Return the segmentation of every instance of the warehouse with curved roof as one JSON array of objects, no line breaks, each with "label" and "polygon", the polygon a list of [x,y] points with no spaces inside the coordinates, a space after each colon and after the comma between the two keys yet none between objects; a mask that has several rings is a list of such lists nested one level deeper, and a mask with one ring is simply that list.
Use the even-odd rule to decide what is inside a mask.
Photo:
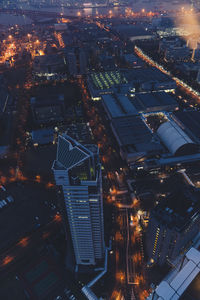
[{"label": "warehouse with curved roof", "polygon": [[157,131],[158,136],[170,152],[174,155],[187,155],[197,153],[199,148],[197,144],[195,144],[189,136],[173,121],[169,121],[160,125]]}]

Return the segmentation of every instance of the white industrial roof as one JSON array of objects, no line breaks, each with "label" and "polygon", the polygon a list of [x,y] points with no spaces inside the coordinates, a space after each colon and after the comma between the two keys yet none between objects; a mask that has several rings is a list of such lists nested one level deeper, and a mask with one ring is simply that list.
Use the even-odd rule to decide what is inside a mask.
[{"label": "white industrial roof", "polygon": [[200,262],[200,252],[196,249],[192,247],[186,254],[186,257],[190,260],[194,262],[195,264],[199,264]]},{"label": "white industrial roof", "polygon": [[200,271],[200,252],[194,248],[191,248],[186,254],[187,259],[189,260],[184,266],[177,274],[173,280],[169,282],[165,281],[162,281],[156,289],[155,291],[158,298],[155,299],[162,300],[178,300],[188,287]]},{"label": "white industrial roof", "polygon": [[157,296],[161,297],[161,299],[166,300],[170,300],[174,293],[174,291],[169,285],[166,281],[162,281],[156,289],[156,292]]},{"label": "white industrial roof", "polygon": [[196,265],[191,261],[189,261],[181,270],[177,275],[172,281],[170,284],[170,285],[174,290],[178,290],[182,284],[187,279],[188,275],[192,273],[196,267]]},{"label": "white industrial roof", "polygon": [[157,133],[160,138],[165,145],[172,154],[175,154],[178,149],[182,146],[188,144],[194,144],[193,142],[183,130],[173,121],[169,121],[160,125],[160,126],[157,131]]}]

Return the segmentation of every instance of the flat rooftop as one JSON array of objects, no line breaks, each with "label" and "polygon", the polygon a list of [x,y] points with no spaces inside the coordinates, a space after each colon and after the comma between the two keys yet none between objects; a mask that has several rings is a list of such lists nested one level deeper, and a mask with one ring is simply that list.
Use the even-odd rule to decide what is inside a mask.
[{"label": "flat rooftop", "polygon": [[156,206],[152,212],[153,216],[165,225],[171,228],[177,227],[176,228],[181,231],[199,214],[200,208],[199,200],[200,198],[200,191],[196,189],[192,188],[188,188],[180,184],[177,184],[176,189],[167,197],[163,200]]},{"label": "flat rooftop", "polygon": [[138,113],[136,109],[129,99],[125,96],[120,94],[113,94],[111,95],[103,95],[102,97],[102,101],[105,109],[112,119],[113,118],[127,116],[133,115],[137,115]]},{"label": "flat rooftop", "polygon": [[115,129],[118,134],[119,137],[122,145],[135,144],[150,142],[152,138],[152,135],[150,131],[144,123],[139,116],[129,116],[131,117],[121,118],[117,118],[112,120],[112,125]]},{"label": "flat rooftop", "polygon": [[31,132],[32,140],[33,144],[34,143],[40,144],[39,145],[52,143],[54,139],[54,130],[51,128],[47,128],[45,129],[41,129],[35,130]]},{"label": "flat rooftop", "polygon": [[51,94],[50,92],[45,94],[39,95],[38,95],[35,97],[31,97],[30,102],[32,106],[39,106],[55,104],[60,104],[64,103],[64,94],[55,94],[57,93]]},{"label": "flat rooftop", "polygon": [[173,81],[169,76],[160,71],[156,68],[152,67],[148,67],[146,68],[140,68],[124,70],[124,75],[129,82],[133,81],[141,83],[144,82],[153,81],[164,82]]},{"label": "flat rooftop", "polygon": [[63,57],[57,54],[51,54],[47,55],[43,55],[35,56],[33,63],[35,66],[40,65],[41,67],[45,65],[45,66],[48,65],[64,65],[64,61]]},{"label": "flat rooftop", "polygon": [[52,105],[54,106],[49,105],[49,106],[40,107],[36,107],[34,110],[34,118],[36,122],[42,122],[46,123],[50,122],[61,121],[63,120],[63,112],[61,106],[57,105]]},{"label": "flat rooftop", "polygon": [[36,97],[32,97],[30,100],[32,112],[33,117],[36,122],[42,122],[46,123],[50,122],[61,121],[63,120],[64,110],[65,110],[64,103],[64,95],[62,94],[44,94],[46,95],[41,95]]},{"label": "flat rooftop", "polygon": [[148,128],[143,121],[140,116],[128,116],[126,117],[116,118],[112,120],[111,125],[114,131],[114,133],[121,147],[130,145],[135,151],[140,152],[147,152],[162,149],[160,144],[155,141],[151,141],[153,136],[151,132]]},{"label": "flat rooftop", "polygon": [[200,141],[200,112],[198,111],[188,111],[180,112],[182,111],[178,111],[173,114],[175,118],[175,122],[177,118],[177,120],[182,123],[182,125],[186,128],[184,128],[187,132],[188,130],[189,135],[191,135],[198,139],[199,143]]},{"label": "flat rooftop", "polygon": [[89,125],[86,124],[88,123],[77,123],[66,126],[67,125],[59,127],[59,132],[60,134],[64,133],[66,134],[77,141],[81,144],[89,144],[94,143],[94,140],[91,129],[90,129]]},{"label": "flat rooftop", "polygon": [[112,29],[113,29],[119,33],[129,37],[134,36],[143,36],[152,35],[152,33],[148,30],[141,26],[130,24],[120,24],[112,27]]},{"label": "flat rooftop", "polygon": [[117,85],[124,84],[128,83],[128,82],[123,74],[122,74],[118,71],[109,71],[105,72],[93,73],[89,75],[89,81],[92,85],[93,88],[97,90],[103,90],[112,88],[112,87]]},{"label": "flat rooftop", "polygon": [[177,107],[178,109],[178,105],[175,99],[167,93],[165,92],[154,92],[150,93],[139,93],[135,94],[131,101],[134,105],[136,109],[140,112],[151,111],[157,111],[161,110],[170,109],[171,107],[172,110],[176,108]]},{"label": "flat rooftop", "polygon": [[137,56],[131,53],[132,54],[125,54],[124,53],[123,58],[128,65],[132,67],[130,68],[139,68],[144,67],[145,63],[144,61],[143,61]]}]

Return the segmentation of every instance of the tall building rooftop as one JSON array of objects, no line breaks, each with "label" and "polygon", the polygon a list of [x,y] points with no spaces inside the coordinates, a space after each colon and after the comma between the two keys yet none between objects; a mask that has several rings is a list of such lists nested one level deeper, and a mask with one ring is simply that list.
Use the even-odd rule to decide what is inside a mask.
[{"label": "tall building rooftop", "polygon": [[57,163],[62,164],[60,165],[66,169],[69,169],[73,167],[88,158],[90,154],[90,151],[83,146],[77,142],[76,142],[68,136],[64,134],[61,137],[60,135],[58,139],[57,158]]}]

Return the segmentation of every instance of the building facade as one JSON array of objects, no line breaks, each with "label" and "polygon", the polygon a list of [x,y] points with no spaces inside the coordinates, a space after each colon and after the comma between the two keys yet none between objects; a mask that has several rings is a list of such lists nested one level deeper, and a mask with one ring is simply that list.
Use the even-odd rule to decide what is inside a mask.
[{"label": "building facade", "polygon": [[104,243],[104,229],[103,212],[102,189],[101,165],[99,159],[99,151],[97,145],[91,145],[83,146],[68,136],[64,134],[58,137],[57,157],[53,164],[52,170],[53,169],[56,185],[61,186],[64,197],[64,206],[66,210],[76,262],[77,265],[95,265],[104,258],[104,252],[105,248]]},{"label": "building facade", "polygon": [[157,264],[162,265],[175,259],[180,253],[185,251],[190,244],[191,240],[198,234],[200,227],[199,200],[200,196],[200,192],[196,190],[185,190],[184,188],[181,190],[177,188],[177,193],[173,193],[155,207],[151,213],[146,236],[146,248],[149,261],[149,265]]}]

